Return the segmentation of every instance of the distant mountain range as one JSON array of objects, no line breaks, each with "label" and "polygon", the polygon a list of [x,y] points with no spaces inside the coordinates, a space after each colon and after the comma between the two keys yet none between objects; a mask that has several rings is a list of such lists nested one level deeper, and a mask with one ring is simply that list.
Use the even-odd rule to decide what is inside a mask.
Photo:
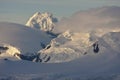
[{"label": "distant mountain range", "polygon": [[[88,54],[94,54],[98,53],[99,54],[108,53],[109,51],[115,53],[120,53],[119,49],[120,47],[118,40],[119,41],[120,28],[118,27],[114,29],[112,28],[114,27],[104,27],[106,28],[101,27],[101,29],[98,27],[95,28],[95,29],[87,31],[88,32],[80,31],[82,32],[75,31],[77,32],[71,30],[67,30],[58,34],[54,32],[56,28],[62,21],[58,22],[58,19],[54,17],[53,16],[52,14],[48,13],[43,13],[37,12],[29,19],[25,26],[19,24],[11,23],[4,23],[6,22],[0,23],[0,29],[1,27],[0,34],[1,34],[0,37],[2,37],[0,41],[2,47],[4,48],[4,46],[8,48],[6,51],[1,50],[1,54],[2,58],[4,58],[3,56],[7,54],[4,53],[12,54],[12,56],[16,57],[20,59],[33,61],[38,62],[47,62],[54,63],[70,61],[82,57],[80,56],[84,56]],[[98,15],[102,15],[105,16],[109,12],[112,18],[119,15],[113,14],[113,10],[115,12],[120,9],[117,7],[104,7],[102,8],[94,9],[90,11],[82,12],[75,14],[78,15],[86,15],[82,13],[90,12],[90,14],[89,16],[94,14]],[[95,48],[99,49],[98,50],[96,53]],[[105,29],[102,31],[100,30]],[[7,44],[8,46],[8,47],[6,46]],[[9,56],[5,57],[7,58]]]},{"label": "distant mountain range", "polygon": [[38,12],[33,15],[28,21],[25,25],[15,24],[17,23],[0,22],[0,79],[3,80],[20,80],[24,79],[29,80],[31,79],[36,80],[119,80],[120,78],[120,68],[119,70],[120,64],[120,24],[120,7],[117,7],[113,6],[111,7],[105,7],[79,12],[75,14],[69,18],[65,18],[58,21],[58,19],[51,14],[49,13],[42,13]]}]

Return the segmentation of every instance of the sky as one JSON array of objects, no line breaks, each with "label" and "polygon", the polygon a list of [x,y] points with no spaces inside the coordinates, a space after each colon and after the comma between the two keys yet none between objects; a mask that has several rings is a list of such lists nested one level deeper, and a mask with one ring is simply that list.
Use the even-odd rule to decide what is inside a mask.
[{"label": "sky", "polygon": [[120,0],[0,0],[0,22],[12,22],[21,24],[25,24],[29,18],[30,17],[36,12],[48,12],[52,13],[52,14],[60,19],[60,18],[64,17],[68,17],[72,15],[74,13],[78,11],[85,10],[92,8],[94,8],[106,6],[120,6]]}]

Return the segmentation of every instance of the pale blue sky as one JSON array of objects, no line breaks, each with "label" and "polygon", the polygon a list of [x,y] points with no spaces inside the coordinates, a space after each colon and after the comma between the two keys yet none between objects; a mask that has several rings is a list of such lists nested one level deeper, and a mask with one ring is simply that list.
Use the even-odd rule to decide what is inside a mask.
[{"label": "pale blue sky", "polygon": [[36,12],[48,12],[52,13],[57,17],[61,18],[62,17],[66,17],[70,16],[74,13],[81,10],[85,10],[91,8],[95,8],[105,6],[120,6],[120,0],[0,0],[0,21],[14,22],[16,23],[25,24],[29,17],[33,15]]}]

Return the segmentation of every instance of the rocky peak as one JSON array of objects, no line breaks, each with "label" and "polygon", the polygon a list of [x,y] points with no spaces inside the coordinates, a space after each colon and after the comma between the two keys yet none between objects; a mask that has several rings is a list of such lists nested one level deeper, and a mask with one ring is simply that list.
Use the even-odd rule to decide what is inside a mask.
[{"label": "rocky peak", "polygon": [[50,13],[46,12],[44,13],[36,12],[28,21],[26,24],[26,26],[38,29],[39,29],[43,31],[47,31],[45,32],[49,31],[47,32],[52,32],[55,26],[55,23],[58,21],[57,18],[53,17],[54,16]]}]

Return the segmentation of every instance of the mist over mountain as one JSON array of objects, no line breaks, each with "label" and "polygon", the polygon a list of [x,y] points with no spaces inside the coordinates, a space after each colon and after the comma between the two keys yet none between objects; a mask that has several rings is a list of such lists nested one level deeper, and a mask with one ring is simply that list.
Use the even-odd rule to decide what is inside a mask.
[{"label": "mist over mountain", "polygon": [[84,11],[80,11],[75,13],[71,16],[70,17],[61,19],[57,25],[56,30],[55,28],[55,32],[63,32],[67,30],[71,30],[77,32],[75,31],[80,32],[88,32],[95,31],[104,33],[109,32],[111,31],[120,29],[120,13],[119,15],[120,11],[120,7],[112,6],[111,7],[107,7],[95,8]]}]

